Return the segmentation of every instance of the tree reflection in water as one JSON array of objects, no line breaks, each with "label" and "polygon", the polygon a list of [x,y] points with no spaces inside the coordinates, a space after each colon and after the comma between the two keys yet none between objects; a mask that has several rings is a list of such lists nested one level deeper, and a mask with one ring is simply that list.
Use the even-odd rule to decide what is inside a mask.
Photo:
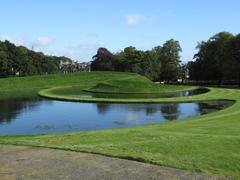
[{"label": "tree reflection in water", "polygon": [[161,105],[160,109],[162,114],[165,119],[170,121],[177,120],[179,118],[180,112],[179,108],[179,104],[175,103],[173,104],[168,103],[164,104],[161,104]]},{"label": "tree reflection in water", "polygon": [[184,119],[192,116],[196,116],[201,114],[205,114],[209,112],[220,110],[233,104],[233,101],[224,101],[193,103],[172,103],[146,104],[142,103],[138,104],[129,104],[93,103],[89,103],[67,102],[50,100],[38,98],[4,100],[0,100],[0,134],[41,134],[56,133],[73,132],[85,130],[100,130],[114,128],[136,126],[147,124],[160,123],[160,122]]},{"label": "tree reflection in water", "polygon": [[202,102],[198,103],[199,111],[201,115],[207,114],[213,112],[217,111],[218,110],[225,109],[223,108],[228,107],[234,104],[234,102],[232,101],[221,101],[221,103],[218,101],[212,101],[207,102]]},{"label": "tree reflection in water", "polygon": [[105,103],[98,103],[97,105],[96,103],[98,113],[100,114],[104,114],[108,113],[111,108],[111,104]]},{"label": "tree reflection in water", "polygon": [[[7,124],[11,123],[11,121],[15,120],[19,114],[20,114],[25,110],[32,110],[32,111],[38,107],[39,106],[40,106],[43,100],[40,98],[36,98],[38,97],[34,98],[18,99],[14,99],[0,100],[0,124]],[[51,101],[47,101],[45,99],[46,103],[51,103]]]},{"label": "tree reflection in water", "polygon": [[99,114],[106,114],[115,109],[117,110],[121,109],[125,109],[129,111],[138,113],[139,112],[145,112],[146,117],[147,116],[151,116],[159,112],[160,110],[160,112],[166,120],[177,120],[180,114],[179,104],[177,103],[172,104],[168,103],[164,104],[116,104],[98,103],[100,104],[96,104],[97,108]]}]

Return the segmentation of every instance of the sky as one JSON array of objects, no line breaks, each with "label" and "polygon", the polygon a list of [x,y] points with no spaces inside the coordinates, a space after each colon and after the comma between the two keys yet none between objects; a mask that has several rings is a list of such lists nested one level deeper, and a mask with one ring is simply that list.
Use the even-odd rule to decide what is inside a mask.
[{"label": "sky", "polygon": [[187,0],[123,0],[119,1],[109,0],[89,0],[85,1],[81,0],[43,0],[39,1],[35,0],[0,0],[0,40],[8,40],[18,45],[23,45],[29,48],[33,48],[37,51],[41,51],[49,55],[66,56],[81,62],[86,61],[90,61],[92,57],[96,52],[99,47],[105,47],[112,52],[118,52],[129,46],[133,46],[142,50],[149,50],[156,46],[161,45],[168,40],[172,38],[179,41],[182,48],[181,59],[184,63],[192,59],[196,51],[197,42],[205,41],[215,34],[222,31],[227,31],[236,34],[240,33],[240,0],[203,0],[199,1]]}]

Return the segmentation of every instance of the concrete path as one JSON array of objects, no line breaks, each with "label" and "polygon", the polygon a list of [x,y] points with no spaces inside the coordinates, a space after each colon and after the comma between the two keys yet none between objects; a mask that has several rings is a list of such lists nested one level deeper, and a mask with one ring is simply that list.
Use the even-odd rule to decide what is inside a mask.
[{"label": "concrete path", "polygon": [[132,179],[134,180],[160,179],[175,180],[173,179],[194,180],[210,180],[227,179],[225,178],[207,174],[195,173],[188,171],[171,168],[163,167],[132,161],[114,158],[111,158],[97,155],[51,149],[43,148],[38,148],[14,146],[10,146],[0,145],[0,180],[8,180],[17,179],[21,180],[42,179],[46,180],[51,179],[62,180],[60,179],[93,180],[109,179],[124,180]]}]

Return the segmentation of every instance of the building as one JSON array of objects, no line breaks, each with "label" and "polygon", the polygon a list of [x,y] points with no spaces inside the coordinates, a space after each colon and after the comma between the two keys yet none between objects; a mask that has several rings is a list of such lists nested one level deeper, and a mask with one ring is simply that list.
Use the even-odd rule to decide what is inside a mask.
[{"label": "building", "polygon": [[84,63],[76,62],[61,62],[60,65],[60,71],[63,73],[79,72],[90,72],[91,70],[91,61],[89,62],[82,62]]}]

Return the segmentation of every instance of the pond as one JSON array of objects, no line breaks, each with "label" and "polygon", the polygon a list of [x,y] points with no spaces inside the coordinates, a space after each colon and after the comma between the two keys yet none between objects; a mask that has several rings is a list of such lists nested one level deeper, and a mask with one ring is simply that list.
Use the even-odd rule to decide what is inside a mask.
[{"label": "pond", "polygon": [[66,95],[71,96],[85,98],[104,98],[123,99],[131,99],[138,98],[136,99],[143,98],[163,98],[176,97],[180,97],[196,95],[205,93],[209,92],[209,89],[205,88],[196,88],[198,89],[183,91],[168,93],[150,93],[152,94],[144,93],[135,93],[137,94],[131,93],[121,93],[123,94],[115,93],[96,93],[84,91],[76,92],[73,91]]},{"label": "pond", "polygon": [[137,126],[147,124],[160,123],[166,121],[181,120],[193,116],[197,116],[222,109],[230,106],[234,103],[230,101],[200,102],[202,103],[171,103],[149,104],[117,104],[95,103],[89,103],[67,102],[51,100],[36,97],[35,98],[8,100],[0,100],[0,134],[43,134],[54,133],[75,132],[87,130],[98,130],[114,128],[120,128],[132,126]]}]

